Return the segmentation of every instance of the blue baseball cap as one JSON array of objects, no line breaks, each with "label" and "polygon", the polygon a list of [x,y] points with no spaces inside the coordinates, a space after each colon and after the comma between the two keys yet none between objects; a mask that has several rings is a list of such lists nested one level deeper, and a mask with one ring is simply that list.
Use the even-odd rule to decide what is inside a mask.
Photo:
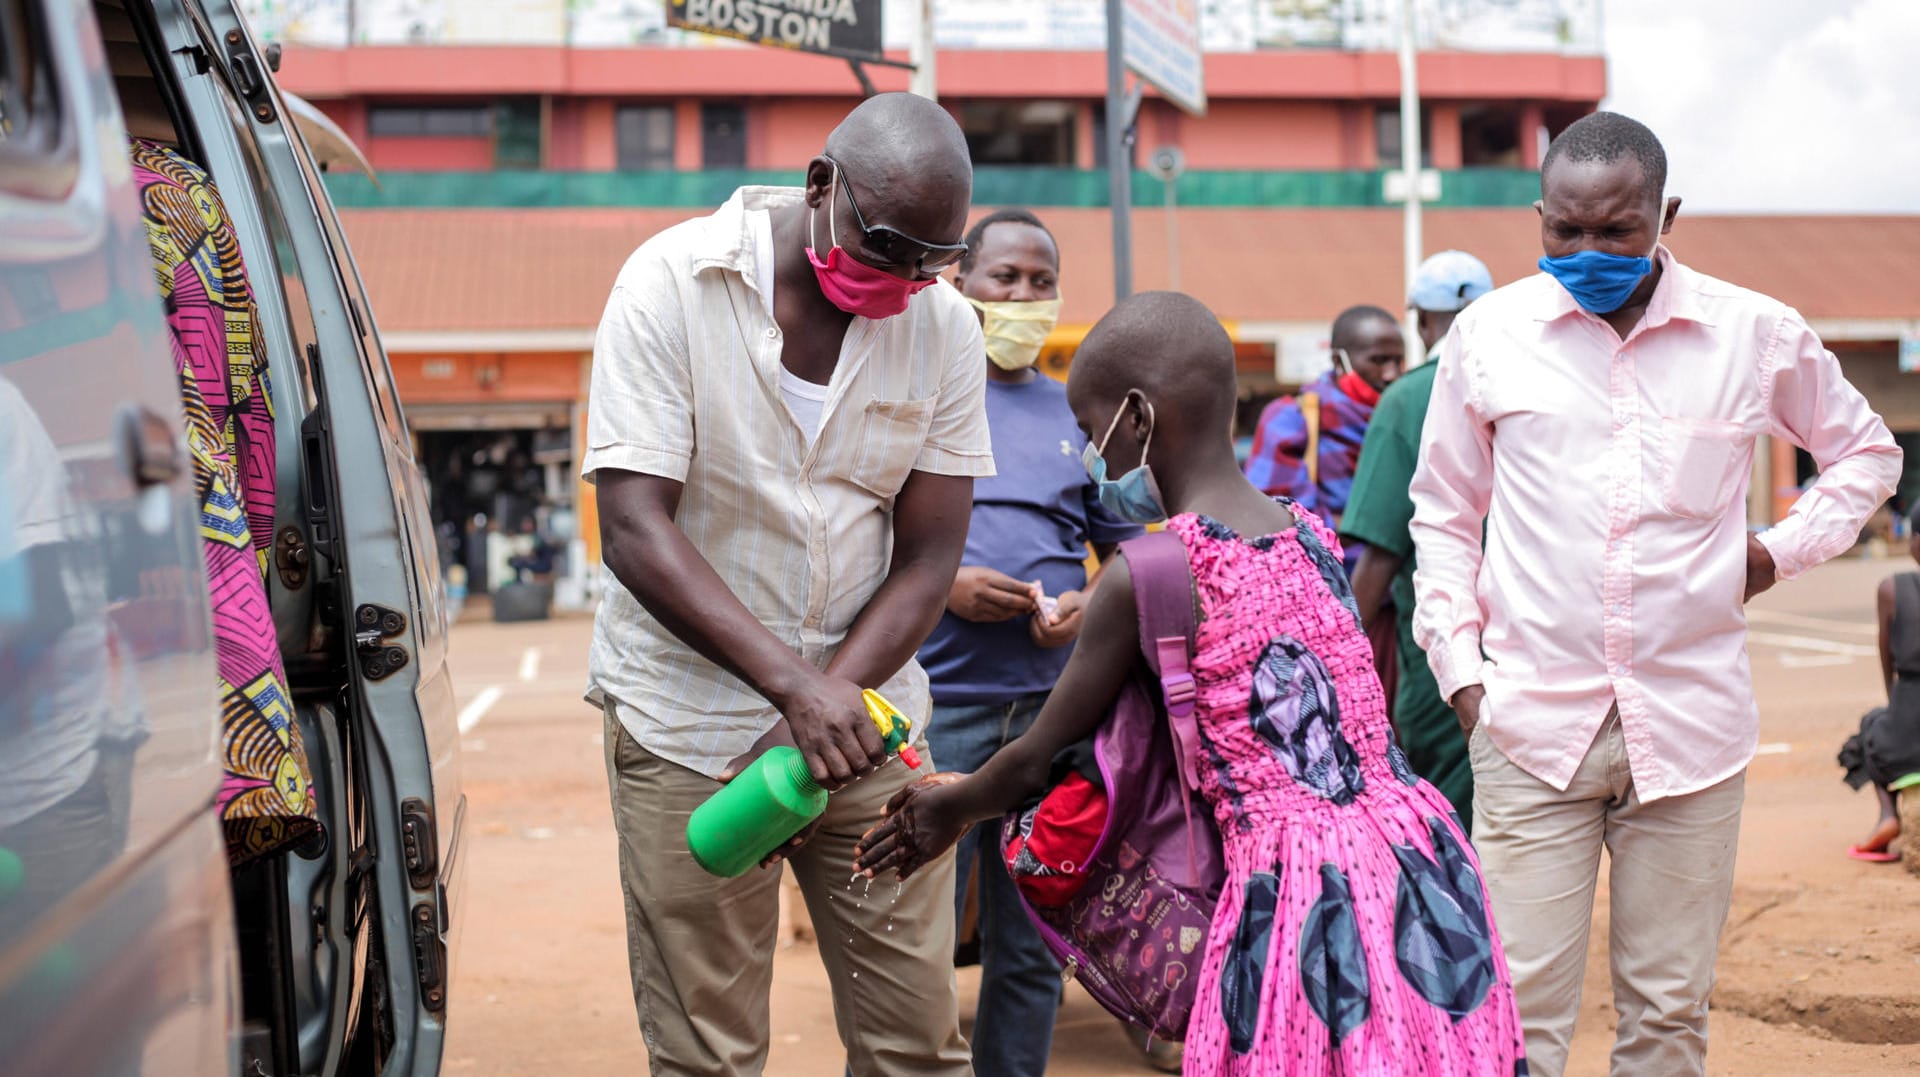
[{"label": "blue baseball cap", "polygon": [[1417,268],[1409,298],[1410,305],[1417,309],[1436,312],[1456,312],[1494,288],[1488,268],[1476,257],[1460,250],[1447,250],[1429,257]]}]

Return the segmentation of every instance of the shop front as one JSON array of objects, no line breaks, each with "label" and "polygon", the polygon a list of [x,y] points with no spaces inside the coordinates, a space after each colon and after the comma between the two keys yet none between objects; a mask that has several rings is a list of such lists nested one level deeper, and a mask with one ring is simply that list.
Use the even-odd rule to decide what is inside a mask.
[{"label": "shop front", "polygon": [[583,598],[588,554],[581,539],[580,488],[574,474],[591,355],[581,352],[470,352],[466,353],[397,353],[390,356],[395,382],[414,438],[416,457],[426,475],[442,567],[453,590],[479,596],[517,580],[552,580],[560,606],[578,605]]}]

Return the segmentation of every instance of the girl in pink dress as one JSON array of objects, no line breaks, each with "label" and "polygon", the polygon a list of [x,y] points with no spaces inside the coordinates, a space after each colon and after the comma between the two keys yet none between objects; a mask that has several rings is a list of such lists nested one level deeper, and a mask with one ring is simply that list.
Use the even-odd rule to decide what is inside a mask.
[{"label": "girl in pink dress", "polygon": [[[1119,304],[1087,337],[1073,363],[1068,399],[1084,432],[1104,432],[1086,459],[1109,507],[1143,523],[1164,518],[1186,548],[1195,588],[1197,721],[1206,758],[1201,785],[1221,832],[1228,872],[1209,937],[1185,1049],[1186,1074],[1525,1075],[1524,1047],[1509,976],[1476,859],[1444,797],[1413,775],[1395,742],[1333,534],[1312,513],[1262,495],[1239,474],[1229,437],[1234,397],[1233,347],[1217,321],[1199,302],[1175,293],[1147,293]],[[1075,654],[1034,727],[972,776],[936,775],[901,792],[884,823],[865,839],[856,865],[861,871],[909,873],[945,851],[970,824],[996,818],[1042,791],[1056,753],[1093,733],[1135,665],[1140,648],[1131,581],[1124,561],[1115,561],[1095,589]]]}]

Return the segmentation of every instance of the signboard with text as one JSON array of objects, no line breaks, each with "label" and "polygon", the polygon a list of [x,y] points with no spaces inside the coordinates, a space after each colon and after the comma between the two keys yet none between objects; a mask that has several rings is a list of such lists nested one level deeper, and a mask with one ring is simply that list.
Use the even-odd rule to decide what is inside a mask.
[{"label": "signboard with text", "polygon": [[667,0],[666,17],[670,27],[729,37],[758,44],[859,60],[883,60],[882,0]]},{"label": "signboard with text", "polygon": [[[710,35],[795,47],[822,32],[785,16],[828,20],[823,28],[832,44],[844,50],[849,23],[840,19],[841,0],[707,0],[698,26],[683,19],[668,25],[669,14],[696,5],[665,0],[240,0],[241,9],[262,39],[334,48],[356,45],[518,45],[596,47],[733,47],[735,42]],[[1399,5],[1378,0],[1195,0],[1203,51],[1219,53],[1291,48],[1319,48],[1390,51],[1397,48]],[[1601,0],[1416,0],[1420,49],[1595,54],[1601,50]],[[934,0],[936,35],[940,49],[1100,51],[1105,47],[1105,0]],[[859,26],[885,23],[880,38],[863,29],[861,47],[907,49],[921,0],[853,0],[851,12]],[[885,17],[870,21],[866,14],[876,9]]]},{"label": "signboard with text", "polygon": [[1124,59],[1127,67],[1188,113],[1198,116],[1206,113],[1198,0],[1124,0]]}]

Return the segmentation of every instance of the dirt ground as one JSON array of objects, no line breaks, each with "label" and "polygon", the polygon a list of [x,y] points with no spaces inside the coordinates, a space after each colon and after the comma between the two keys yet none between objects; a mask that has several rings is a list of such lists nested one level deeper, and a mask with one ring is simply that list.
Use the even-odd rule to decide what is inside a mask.
[{"label": "dirt ground", "polygon": [[[1856,863],[1841,851],[1865,834],[1874,812],[1871,797],[1842,785],[1833,755],[1862,712],[1882,699],[1871,621],[1873,586],[1903,562],[1848,559],[1765,595],[1753,607],[1751,652],[1762,715],[1762,753],[1751,768],[1733,913],[1724,939],[1711,1030],[1710,1071],[1717,1075],[1861,1075],[1920,1070],[1920,881],[1898,867]],[[629,1075],[643,1071],[644,1052],[631,1001],[598,713],[580,701],[591,622],[579,616],[525,626],[488,624],[479,608],[455,630],[453,659],[462,706],[471,855],[452,990],[445,1071],[458,1077],[534,1074]],[[771,1074],[833,1077],[844,1065],[822,971],[812,948],[800,944],[778,954],[772,1003]],[[1050,1072],[1067,1076],[1143,1072],[1112,1020],[1075,987],[1059,1019]],[[1582,1013],[1570,1075],[1604,1075],[1612,1029],[1603,892],[1594,928]],[[978,970],[961,972],[962,1012],[971,1013]]]}]

